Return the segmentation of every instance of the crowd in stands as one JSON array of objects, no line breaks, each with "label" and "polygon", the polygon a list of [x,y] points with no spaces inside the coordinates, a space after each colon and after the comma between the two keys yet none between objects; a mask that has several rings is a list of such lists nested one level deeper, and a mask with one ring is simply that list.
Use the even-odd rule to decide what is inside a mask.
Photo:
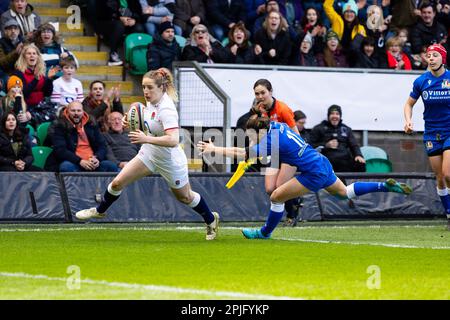
[{"label": "crowd in stands", "polygon": [[[425,48],[432,43],[440,43],[447,47],[447,32],[450,27],[450,0],[412,1],[406,0],[140,0],[77,0],[77,4],[83,3],[87,9],[87,18],[97,36],[105,41],[110,50],[107,65],[123,65],[122,47],[126,36],[133,33],[147,33],[153,38],[147,49],[148,71],[162,67],[171,68],[174,61],[191,60],[206,63],[258,64],[358,68],[389,68],[395,70],[426,70]],[[32,133],[43,123],[53,122],[46,144],[54,150],[50,162],[55,170],[70,171],[86,171],[119,170],[136,149],[130,144],[117,146],[113,143],[116,138],[122,143],[127,142],[123,133],[116,121],[124,111],[120,98],[120,87],[108,89],[102,81],[92,81],[88,93],[83,92],[82,84],[75,76],[80,65],[75,55],[63,46],[54,23],[44,23],[37,10],[26,0],[13,0],[0,2],[0,119],[0,170],[31,170],[30,149],[39,142]]]}]

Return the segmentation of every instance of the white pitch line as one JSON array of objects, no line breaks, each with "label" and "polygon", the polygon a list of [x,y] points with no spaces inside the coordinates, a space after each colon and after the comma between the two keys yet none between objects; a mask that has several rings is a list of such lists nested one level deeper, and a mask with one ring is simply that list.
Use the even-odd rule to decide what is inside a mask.
[{"label": "white pitch line", "polygon": [[366,243],[362,242],[350,242],[340,241],[322,240],[304,239],[282,238],[276,238],[276,240],[288,241],[301,242],[320,243],[329,244],[336,244],[355,245],[359,245],[380,246],[394,248],[420,249],[424,249],[445,250],[450,250],[450,247],[442,246],[441,248],[440,246],[436,247],[429,247],[409,245],[392,244],[384,243],[378,243],[374,242],[370,243],[370,242]]},{"label": "white pitch line", "polygon": [[[292,297],[286,296],[278,296],[259,294],[255,294],[227,291],[217,291],[197,289],[175,287],[159,285],[116,282],[111,282],[104,280],[93,280],[87,278],[80,280],[80,283],[95,285],[100,285],[119,288],[139,290],[140,291],[161,292],[179,294],[187,294],[204,295],[214,297],[225,297],[243,299],[281,300],[304,300],[301,298]],[[18,278],[39,280],[54,281],[67,282],[67,278],[55,277],[50,277],[46,275],[35,275],[24,273],[20,273],[0,272],[0,277]]]},{"label": "white pitch line", "polygon": [[[0,232],[48,232],[71,231],[83,231],[100,230],[111,231],[109,230],[118,231],[141,231],[164,230],[180,230],[184,231],[195,230],[203,230],[205,227],[198,226],[198,227],[181,226],[177,227],[107,227],[92,227],[88,226],[84,227],[76,227],[54,228],[51,227],[47,228],[2,228],[0,225]],[[408,225],[406,226],[389,226],[374,225],[370,226],[302,226],[295,230],[310,229],[322,229],[326,228],[335,229],[349,229],[368,228],[372,229],[389,228],[434,228],[439,226]],[[221,229],[226,230],[241,230],[243,227],[233,227],[221,227]]]}]

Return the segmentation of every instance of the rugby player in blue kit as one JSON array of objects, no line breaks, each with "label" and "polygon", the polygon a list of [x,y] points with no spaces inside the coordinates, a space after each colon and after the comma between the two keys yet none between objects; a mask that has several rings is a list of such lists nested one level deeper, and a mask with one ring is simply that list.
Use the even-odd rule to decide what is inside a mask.
[{"label": "rugby player in blue kit", "polygon": [[429,70],[416,79],[413,84],[413,89],[404,106],[404,112],[405,124],[404,129],[407,134],[413,133],[412,110],[417,100],[421,97],[424,104],[424,111],[423,116],[425,127],[423,138],[424,146],[428,156],[431,167],[436,176],[437,188],[437,192],[444,207],[447,219],[447,229],[450,230],[450,197],[449,193],[450,189],[450,72],[445,68],[444,64],[447,58],[447,53],[445,48],[439,44],[433,44],[427,48],[426,57],[428,61]]},{"label": "rugby player in blue kit", "polygon": [[210,142],[200,141],[197,145],[202,154],[209,154],[213,152],[230,157],[247,158],[271,156],[271,162],[285,163],[295,167],[300,173],[274,190],[270,197],[271,203],[270,213],[264,226],[259,229],[253,229],[247,228],[242,230],[243,235],[249,239],[268,239],[282,218],[284,211],[284,204],[287,200],[304,195],[310,191],[316,192],[323,189],[340,199],[349,199],[372,192],[395,192],[408,195],[412,190],[408,185],[397,182],[393,179],[389,179],[385,182],[356,182],[347,186],[336,176],[328,159],[315,150],[302,139],[300,135],[291,130],[285,123],[271,122],[269,118],[259,115],[252,115],[247,123],[247,131],[253,129],[254,135],[251,140],[260,142],[248,148],[228,147],[219,147]]}]

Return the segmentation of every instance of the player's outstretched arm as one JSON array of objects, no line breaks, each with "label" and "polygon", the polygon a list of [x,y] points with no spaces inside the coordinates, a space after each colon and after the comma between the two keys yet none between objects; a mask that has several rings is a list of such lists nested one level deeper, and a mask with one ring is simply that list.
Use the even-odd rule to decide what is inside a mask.
[{"label": "player's outstretched arm", "polygon": [[405,133],[410,134],[413,132],[412,113],[413,108],[417,100],[412,98],[413,97],[408,97],[408,98],[404,106],[404,114],[405,122],[404,129]]},{"label": "player's outstretched arm", "polygon": [[197,143],[197,147],[200,151],[200,155],[215,153],[221,154],[227,157],[234,158],[240,158],[245,159],[246,153],[246,152],[244,148],[232,147],[219,147],[214,145],[211,141],[211,140],[208,142],[200,141]]}]

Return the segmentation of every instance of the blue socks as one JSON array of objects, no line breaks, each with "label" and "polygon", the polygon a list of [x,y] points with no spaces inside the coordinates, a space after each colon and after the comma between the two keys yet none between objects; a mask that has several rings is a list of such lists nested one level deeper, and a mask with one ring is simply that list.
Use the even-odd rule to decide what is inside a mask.
[{"label": "blue socks", "polygon": [[283,216],[284,212],[284,203],[277,203],[271,202],[271,207],[269,215],[265,224],[261,229],[261,233],[265,236],[269,236],[276,227],[281,220]]},{"label": "blue socks", "polygon": [[443,189],[438,189],[437,187],[437,192],[439,196],[444,208],[446,213],[447,219],[450,219],[450,195],[448,194],[448,190],[447,188]]},{"label": "blue socks", "polygon": [[347,195],[348,199],[351,199],[357,196],[363,195],[368,193],[379,192],[388,192],[388,190],[384,184],[383,182],[356,182],[347,186]]},{"label": "blue socks", "polygon": [[202,216],[206,224],[210,224],[215,220],[214,216],[206,203],[202,197],[198,193],[194,192],[194,200],[189,204],[187,205],[190,207]]},{"label": "blue socks", "polygon": [[97,208],[96,207],[97,212],[102,213],[106,212],[106,211],[119,197],[121,193],[121,191],[116,191],[112,190],[111,185],[112,184],[109,184],[106,191],[105,192],[103,200],[101,202]]}]

